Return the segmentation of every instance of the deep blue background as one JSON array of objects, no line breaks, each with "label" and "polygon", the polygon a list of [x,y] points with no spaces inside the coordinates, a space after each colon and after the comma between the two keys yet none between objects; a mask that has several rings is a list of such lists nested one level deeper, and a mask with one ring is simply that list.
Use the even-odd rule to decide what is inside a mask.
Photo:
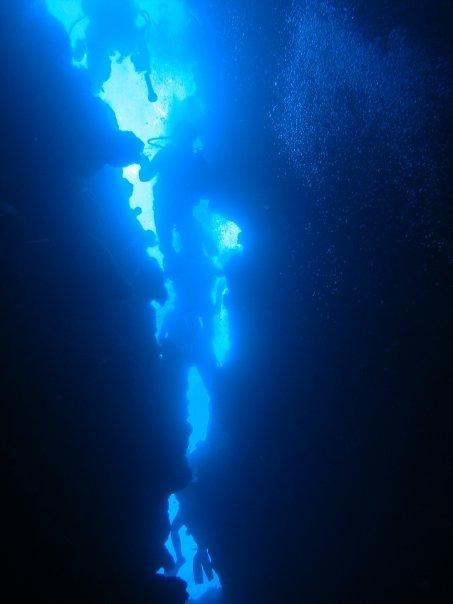
[{"label": "deep blue background", "polygon": [[[206,94],[217,110],[206,127],[207,145],[218,181],[218,202],[244,229],[245,253],[229,270],[234,356],[215,385],[212,441],[217,443],[207,466],[200,471],[199,504],[191,521],[206,538],[223,582],[226,604],[293,602],[449,602],[452,591],[448,560],[451,544],[451,294],[449,286],[450,115],[448,105],[450,3],[351,2],[356,24],[367,40],[384,40],[395,27],[405,29],[410,44],[437,69],[447,91],[441,102],[430,78],[420,90],[439,114],[438,125],[429,130],[427,163],[436,165],[436,184],[408,204],[408,192],[428,171],[421,161],[407,178],[386,152],[389,137],[381,129],[340,131],[326,154],[323,185],[307,186],[303,166],[296,166],[277,134],[286,135],[272,109],[281,103],[283,91],[274,85],[288,64],[287,4],[257,6],[256,1],[196,3],[217,43],[212,65],[206,66]],[[141,150],[131,138],[117,133],[109,111],[90,97],[87,83],[72,70],[65,36],[52,20],[23,21],[19,10],[26,0],[1,9],[1,202],[16,209],[1,212],[2,280],[2,418],[6,484],[4,546],[8,556],[6,589],[14,588],[13,602],[45,595],[49,601],[136,602],[184,602],[183,585],[145,577],[144,561],[157,568],[166,531],[166,496],[187,483],[183,369],[178,358],[169,358],[162,367],[149,327],[148,297],[161,295],[162,283],[157,270],[144,277],[141,248],[122,250],[120,240],[142,237],[126,205],[129,191],[122,180],[106,182],[102,191],[85,190],[81,179],[105,163],[121,165],[135,159]],[[359,120],[361,104],[348,88],[337,106],[346,125]],[[100,227],[107,218],[112,228]]]}]

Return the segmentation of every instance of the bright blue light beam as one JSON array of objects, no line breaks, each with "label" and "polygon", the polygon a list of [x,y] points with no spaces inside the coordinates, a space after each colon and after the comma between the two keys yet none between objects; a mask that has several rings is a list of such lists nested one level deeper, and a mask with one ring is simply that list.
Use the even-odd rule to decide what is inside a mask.
[{"label": "bright blue light beam", "polygon": [[193,429],[189,441],[188,456],[194,451],[199,443],[206,440],[208,429],[210,413],[210,397],[203,382],[201,375],[196,367],[192,367],[189,371],[188,378],[188,389],[187,393],[188,407],[188,420]]}]

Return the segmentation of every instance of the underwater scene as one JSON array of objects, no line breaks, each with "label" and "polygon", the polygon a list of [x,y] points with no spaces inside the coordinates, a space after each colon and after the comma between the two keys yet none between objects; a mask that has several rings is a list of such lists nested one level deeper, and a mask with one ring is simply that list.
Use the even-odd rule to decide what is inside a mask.
[{"label": "underwater scene", "polygon": [[453,539],[452,272],[452,2],[393,0],[290,0],[14,0],[0,4],[1,93],[0,244],[2,248],[1,357],[5,554],[2,601],[91,604],[441,604],[453,601],[453,578],[449,563]]}]

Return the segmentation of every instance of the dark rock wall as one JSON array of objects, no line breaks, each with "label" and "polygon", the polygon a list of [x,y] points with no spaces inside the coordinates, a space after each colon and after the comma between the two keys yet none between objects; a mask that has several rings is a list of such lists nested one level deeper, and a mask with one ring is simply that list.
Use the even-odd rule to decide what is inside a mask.
[{"label": "dark rock wall", "polygon": [[67,36],[51,18],[22,2],[1,9],[1,161],[0,208],[2,287],[0,306],[2,345],[1,349],[3,493],[4,601],[21,602],[42,599],[49,602],[185,602],[185,588],[182,582],[152,577],[162,562],[162,544],[169,531],[166,509],[168,493],[185,485],[190,475],[183,456],[187,442],[183,379],[163,383],[164,368],[154,338],[154,317],[149,301],[165,296],[160,272],[145,255],[146,238],[128,205],[129,186],[121,177],[121,166],[139,160],[142,144],[132,135],[120,133],[110,110],[92,96],[83,75],[72,68]]}]

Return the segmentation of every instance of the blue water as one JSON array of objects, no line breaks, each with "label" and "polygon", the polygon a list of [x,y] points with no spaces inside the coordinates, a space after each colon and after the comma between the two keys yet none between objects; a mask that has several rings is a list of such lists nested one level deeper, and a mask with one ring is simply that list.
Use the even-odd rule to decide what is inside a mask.
[{"label": "blue water", "polygon": [[[172,121],[179,118],[181,102],[191,99],[200,100],[192,63],[182,51],[164,59],[154,55],[151,47],[151,81],[157,96],[157,102],[150,102],[144,75],[138,73],[130,56],[111,55],[111,75],[97,94],[113,110],[120,130],[133,132],[145,145],[146,154],[150,160],[165,143],[170,132]],[[228,361],[231,345],[229,318],[225,302],[229,287],[223,270],[230,257],[242,250],[239,240],[240,227],[226,217],[211,211],[209,200],[201,198],[193,214],[215,243],[216,252],[209,259],[217,274],[212,291],[213,318],[211,347],[219,368]],[[183,351],[194,346],[205,328],[200,317],[187,316],[187,309],[180,305],[173,281],[166,279],[168,298],[164,306],[150,301],[156,315],[156,338],[159,343],[169,340]],[[203,379],[203,370],[193,364],[187,374],[187,417],[192,429],[187,453],[188,457],[208,438],[210,423],[211,395]],[[137,7],[146,12],[156,29],[167,43],[177,44],[189,22],[189,15],[183,1],[173,0],[166,2],[165,15],[159,4],[149,0],[138,0]],[[85,38],[89,21],[84,15],[80,0],[46,0],[47,8],[64,26],[70,37],[74,52]],[[140,182],[138,165],[131,165],[123,169],[123,177],[132,185],[131,208],[142,210],[138,218],[144,229],[156,232],[153,209],[153,182]],[[182,526],[179,531],[185,564],[178,570],[178,576],[187,582],[189,595],[193,601],[209,591],[222,589],[217,573],[210,583],[206,577],[202,586],[194,583],[192,561],[198,547],[193,537],[187,534],[187,527]],[[170,524],[175,519],[179,508],[177,494],[172,494],[168,503]],[[149,248],[148,252],[163,268],[165,260],[158,246]],[[87,68],[87,56],[79,53],[74,59],[74,65],[82,70]],[[165,545],[175,560],[177,560],[170,537]],[[158,145],[149,144],[150,139],[161,139]],[[203,142],[198,140],[197,144],[201,149]],[[198,327],[185,328],[187,324]]]}]

